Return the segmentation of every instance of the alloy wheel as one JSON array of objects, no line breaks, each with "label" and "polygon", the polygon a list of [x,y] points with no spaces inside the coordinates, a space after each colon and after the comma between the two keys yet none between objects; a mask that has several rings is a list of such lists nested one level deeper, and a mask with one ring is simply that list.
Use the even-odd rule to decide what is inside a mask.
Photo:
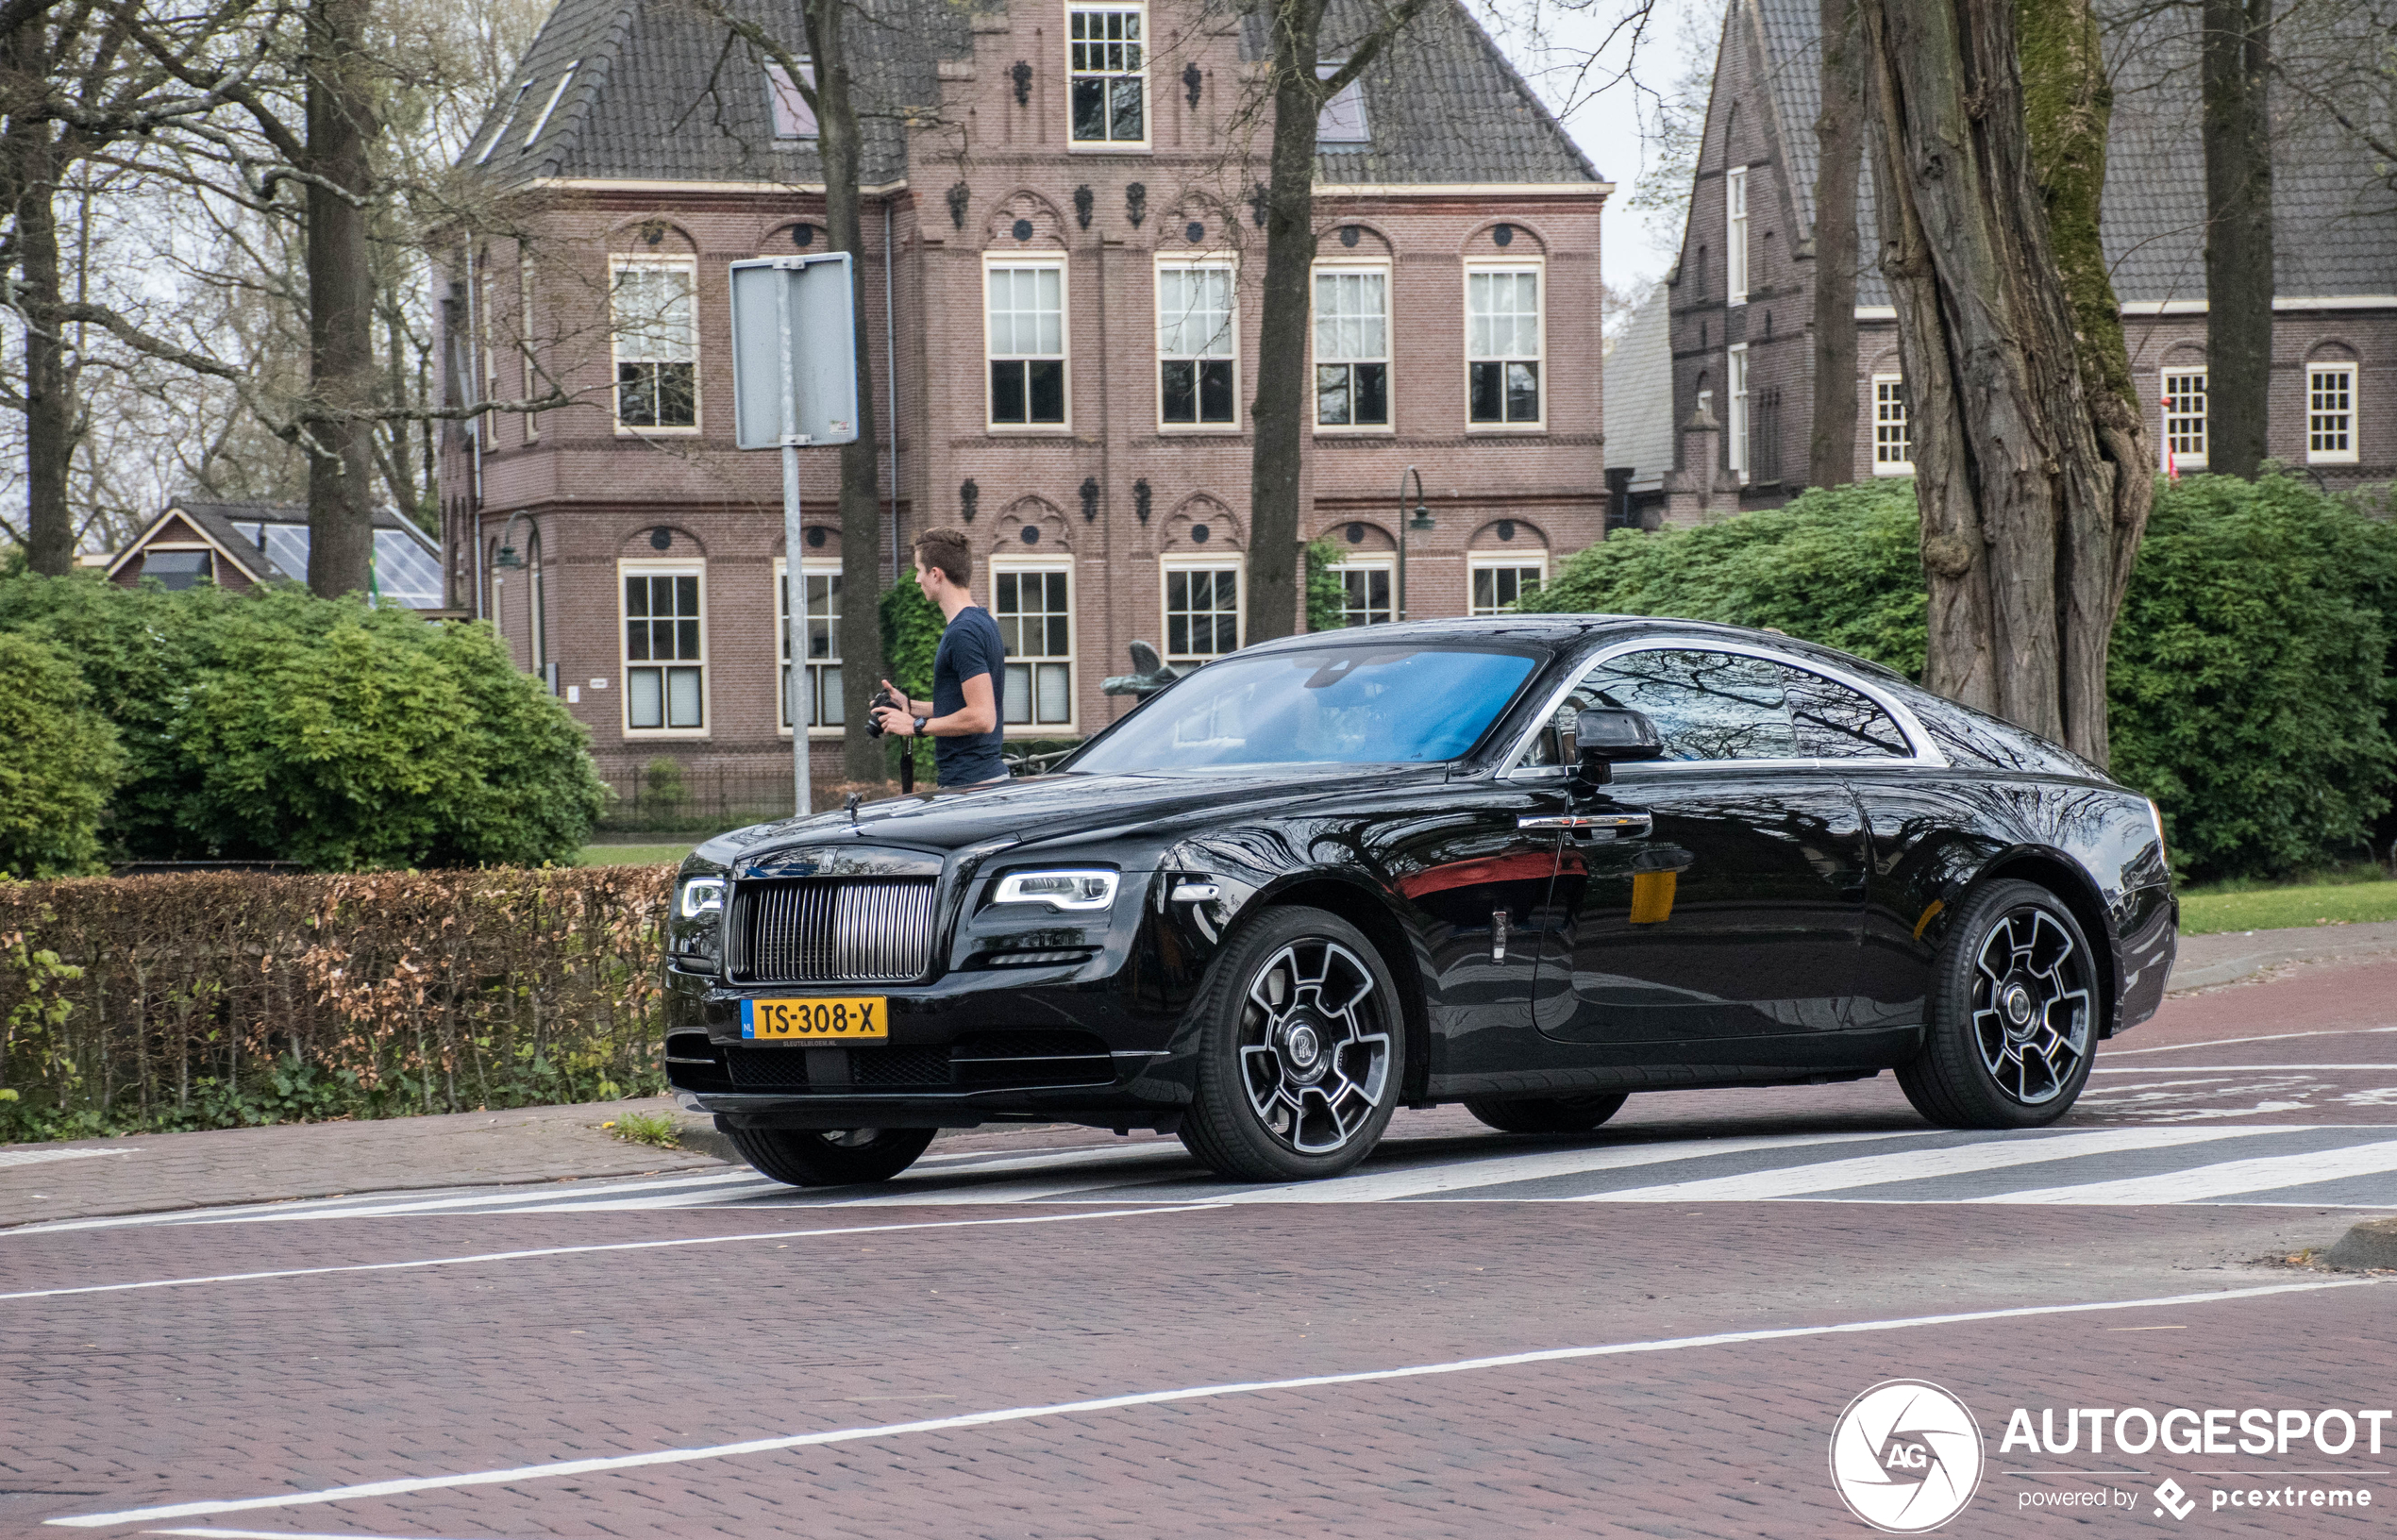
[{"label": "alloy wheel", "polygon": [[1972,996],[1972,1026],[1984,1064],[2001,1091],[2026,1107],[2049,1102],[2076,1083],[2078,1071],[2091,1049],[2092,1015],[2087,956],[2070,933],[2042,907],[2026,905],[2009,910],[1989,929],[1976,959]]},{"label": "alloy wheel", "polygon": [[1239,1057],[1243,1084],[1258,1122],[1276,1141],[1300,1155],[1321,1155],[1339,1150],[1366,1128],[1391,1090],[1392,1044],[1372,970],[1350,949],[1326,938],[1301,938],[1279,948],[1253,976],[1241,1006]]}]

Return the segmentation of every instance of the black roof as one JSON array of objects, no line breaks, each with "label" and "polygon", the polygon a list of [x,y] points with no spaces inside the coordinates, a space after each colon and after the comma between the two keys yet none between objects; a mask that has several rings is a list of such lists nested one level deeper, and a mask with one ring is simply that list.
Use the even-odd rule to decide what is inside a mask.
[{"label": "black roof", "polygon": [[[2199,129],[2195,9],[2179,7],[2130,8],[2105,34],[2106,63],[2115,92],[2104,204],[2104,237],[2118,297],[2126,303],[2204,299],[2204,159]],[[2286,91],[2277,103],[2274,158],[2275,292],[2288,296],[2397,295],[2397,201],[2366,155],[2324,112],[2289,100]],[[1762,44],[1774,117],[1801,230],[1811,230],[1818,159],[1814,125],[1820,102],[1818,0],[1735,0],[1725,27],[1752,27]],[[1858,276],[1858,302],[1886,305],[1891,298],[1877,267],[1868,259]],[[1869,163],[1860,180],[1858,216],[1868,255],[1873,248],[1874,207]],[[2336,40],[2317,39],[2309,46],[2336,47]]]},{"label": "black roof", "polygon": [[[462,160],[511,182],[536,178],[818,184],[823,176],[814,141],[775,141],[762,60],[692,7],[670,0],[560,0],[467,148]],[[1320,178],[1331,184],[1596,183],[1602,179],[1466,10],[1462,0],[1434,0],[1406,35],[1362,77],[1370,143],[1327,148],[1318,162]],[[907,176],[906,118],[939,100],[940,62],[971,58],[976,9],[948,0],[867,0],[849,13],[864,143],[861,177],[871,186]],[[727,0],[803,55],[805,33],[795,0]],[[1336,58],[1366,14],[1357,0],[1334,0],[1324,32],[1326,58]],[[1242,54],[1253,58],[1262,36],[1243,20]]]}]

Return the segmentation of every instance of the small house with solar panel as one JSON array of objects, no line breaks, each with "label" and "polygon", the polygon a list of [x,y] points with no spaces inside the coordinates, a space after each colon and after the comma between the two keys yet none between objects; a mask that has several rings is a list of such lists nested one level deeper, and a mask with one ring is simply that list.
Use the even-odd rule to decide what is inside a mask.
[{"label": "small house with solar panel", "polygon": [[[106,577],[127,587],[148,578],[172,591],[210,583],[233,591],[245,591],[277,581],[306,582],[309,563],[310,531],[304,506],[278,503],[179,501],[167,507],[144,530],[108,561]],[[427,536],[394,512],[379,510],[375,516],[373,583],[377,598],[426,612],[443,611],[443,588],[438,550]]]}]

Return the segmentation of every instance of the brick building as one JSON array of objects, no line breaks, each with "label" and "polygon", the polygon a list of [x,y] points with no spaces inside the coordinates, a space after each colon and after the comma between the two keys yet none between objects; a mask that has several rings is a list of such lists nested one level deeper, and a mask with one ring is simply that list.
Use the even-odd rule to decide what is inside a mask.
[{"label": "brick building", "polygon": [[[1264,248],[1251,200],[1269,136],[1257,87],[1263,33],[1217,0],[1011,0],[972,9],[937,0],[887,0],[857,32],[867,191],[859,292],[869,326],[891,559],[914,530],[957,524],[976,542],[975,594],[997,612],[1013,648],[1002,716],[1014,739],[1081,737],[1128,708],[1099,690],[1137,637],[1185,662],[1236,646],[1245,588],[1253,366],[1265,346],[1310,346],[1315,377],[1301,532],[1339,543],[1352,621],[1389,619],[1397,607],[1398,482],[1418,466],[1435,528],[1410,536],[1407,607],[1416,616],[1501,606],[1602,531],[1599,219],[1609,189],[1454,0],[1441,0],[1323,116],[1313,337],[1265,340],[1255,318]],[[664,754],[700,774],[787,766],[789,726],[778,710],[778,594],[783,560],[779,456],[732,447],[727,264],[823,242],[819,160],[805,104],[759,59],[673,0],[561,0],[465,157],[492,201],[446,272],[452,391],[506,400],[557,382],[578,404],[452,433],[443,454],[444,545],[456,602],[494,617],[527,667],[549,668],[616,778]],[[828,776],[839,736],[837,450],[803,451],[807,544],[798,555],[812,630],[801,715]],[[759,13],[800,47],[796,8]]]},{"label": "brick building", "polygon": [[[1668,326],[1673,435],[1622,433],[1608,464],[1632,467],[1651,513],[1681,523],[1783,503],[1805,483],[1812,409],[1813,210],[1820,39],[1815,0],[1733,0],[1726,15],[1683,249],[1663,291],[1669,318],[1641,317]],[[2275,359],[2269,452],[2336,488],[2397,479],[2397,207],[2386,179],[2318,108],[2283,109],[2275,141]],[[2116,93],[2104,198],[2104,238],[2135,375],[2148,389],[2151,434],[2184,470],[2204,467],[2206,434],[2204,205],[2193,11],[2167,7],[2158,17],[2108,31],[2107,57]],[[1890,293],[1872,259],[1878,245],[1869,163],[1860,184],[1856,477],[1911,474],[1903,389]],[[1636,386],[1629,367],[1664,368],[1658,351],[1633,351],[1610,368],[1617,393]]]}]

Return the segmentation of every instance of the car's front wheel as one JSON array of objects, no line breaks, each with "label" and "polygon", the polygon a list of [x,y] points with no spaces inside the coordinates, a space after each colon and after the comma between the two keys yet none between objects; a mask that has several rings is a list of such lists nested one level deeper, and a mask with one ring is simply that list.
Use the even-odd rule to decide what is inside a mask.
[{"label": "car's front wheel", "polygon": [[1334,1176],[1355,1165],[1378,1142],[1395,1109],[1403,1075],[1404,1028],[1394,981],[1378,952],[1358,929],[1326,911],[1294,907],[1267,912],[1234,934],[1195,1008],[1200,1027],[1197,1099],[1181,1123],[1180,1137],[1194,1155],[1223,1176],[1247,1180],[1292,1180]]},{"label": "car's front wheel", "polygon": [[1628,1100],[1624,1093],[1599,1093],[1553,1097],[1501,1099],[1468,1098],[1463,1103],[1468,1113],[1488,1127],[1503,1131],[1521,1133],[1566,1133],[1586,1131],[1609,1120]]},{"label": "car's front wheel", "polygon": [[720,1119],[718,1125],[740,1153],[757,1171],[778,1181],[796,1186],[848,1185],[887,1180],[911,1165],[929,1146],[937,1130],[925,1129],[790,1130],[746,1130],[729,1127]]},{"label": "car's front wheel", "polygon": [[1935,1124],[1960,1129],[2019,1129],[2051,1124],[2070,1110],[2087,1082],[2093,1060],[2101,1009],[2102,972],[2080,924],[2055,895],[2031,882],[2002,879],[1976,890],[1961,904],[1940,949],[1934,983],[1931,1024],[1922,1052],[1896,1074],[1914,1108]]}]

